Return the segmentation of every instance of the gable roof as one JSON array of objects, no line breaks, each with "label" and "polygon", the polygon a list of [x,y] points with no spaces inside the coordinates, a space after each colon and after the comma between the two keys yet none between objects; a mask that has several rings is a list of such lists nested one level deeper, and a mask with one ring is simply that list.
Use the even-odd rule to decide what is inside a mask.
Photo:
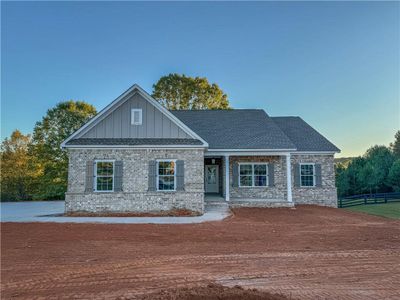
[{"label": "gable roof", "polygon": [[318,152],[322,151],[331,152],[340,152],[340,150],[333,144],[318,132],[302,119],[299,117],[288,116],[284,117],[271,117],[271,118],[294,144],[298,151],[313,152],[313,151]]},{"label": "gable roof", "polygon": [[209,150],[218,149],[243,149],[284,150],[296,150],[296,146],[292,142],[262,109],[233,109],[231,110],[181,110],[171,111],[172,113],[209,143]]},{"label": "gable roof", "polygon": [[[127,100],[127,96],[135,92],[139,93],[146,100],[190,136],[195,140],[202,141],[200,146],[204,147],[208,147],[208,143],[200,137],[200,136],[187,126],[153,98],[137,84],[134,84],[117,98],[103,109],[96,115],[66,139],[62,142],[61,147],[65,148],[74,144],[68,143],[72,140],[76,140],[106,117],[108,115],[122,104]],[[136,145],[135,142],[130,142],[125,146],[132,146]]]}]

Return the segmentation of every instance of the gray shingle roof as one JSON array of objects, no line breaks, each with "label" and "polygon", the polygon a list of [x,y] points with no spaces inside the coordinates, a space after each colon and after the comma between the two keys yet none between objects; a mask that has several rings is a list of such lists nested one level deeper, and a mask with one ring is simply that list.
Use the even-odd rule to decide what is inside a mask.
[{"label": "gray shingle roof", "polygon": [[197,134],[209,143],[209,149],[267,149],[271,150],[286,149],[295,149],[296,147],[290,140],[266,113],[260,109],[237,109],[233,110],[177,110],[171,112]]},{"label": "gray shingle roof", "polygon": [[297,147],[297,151],[329,151],[336,152],[340,151],[339,149],[313,128],[303,120],[299,117],[294,117],[288,116],[290,117],[270,117],[281,129]]},{"label": "gray shingle roof", "polygon": [[181,139],[176,138],[172,139],[173,138],[81,138],[77,139],[74,139],[67,142],[67,145],[94,145],[125,146],[154,145],[202,145],[202,141],[195,139],[187,139],[179,138]]}]

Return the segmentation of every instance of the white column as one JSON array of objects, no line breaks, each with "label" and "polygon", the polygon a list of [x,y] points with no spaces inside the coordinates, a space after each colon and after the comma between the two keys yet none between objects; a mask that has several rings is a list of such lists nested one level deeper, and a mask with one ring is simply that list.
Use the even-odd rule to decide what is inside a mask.
[{"label": "white column", "polygon": [[229,188],[230,184],[229,183],[229,155],[225,155],[225,199],[226,201],[230,201]]},{"label": "white column", "polygon": [[287,155],[286,153],[286,164],[287,188],[287,198],[288,202],[292,202],[292,186],[291,169],[291,156],[289,152]]}]

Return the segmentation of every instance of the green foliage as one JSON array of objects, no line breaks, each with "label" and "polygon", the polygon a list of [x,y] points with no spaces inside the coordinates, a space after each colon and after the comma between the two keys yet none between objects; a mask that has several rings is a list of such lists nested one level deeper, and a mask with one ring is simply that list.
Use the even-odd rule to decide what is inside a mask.
[{"label": "green foliage", "polygon": [[39,170],[41,175],[38,177],[35,184],[34,199],[63,199],[67,184],[68,157],[66,152],[61,149],[59,144],[96,114],[96,109],[91,105],[81,101],[71,101],[73,100],[59,103],[53,108],[48,110],[46,114],[41,121],[36,123],[30,148],[32,159],[31,163],[33,167]]},{"label": "green foliage", "polygon": [[376,192],[380,191],[383,192],[390,191],[390,187],[387,184],[387,179],[389,171],[394,161],[394,157],[390,149],[384,146],[374,146],[367,150],[365,156],[366,163],[364,167],[361,171],[361,180],[368,188],[370,192]]},{"label": "green foliage", "polygon": [[33,168],[32,170],[29,163],[30,159],[28,152],[28,148],[31,141],[31,135],[23,135],[20,131],[16,130],[11,135],[11,137],[4,140],[1,145],[1,200],[3,201],[18,200],[16,201],[24,200],[28,200],[31,198],[30,191],[32,188],[33,179],[38,175]]},{"label": "green foliage", "polygon": [[387,184],[392,187],[395,192],[400,192],[400,159],[397,159],[390,168],[387,180]]},{"label": "green foliage", "polygon": [[400,159],[400,130],[396,132],[395,136],[395,140],[394,142],[390,144],[390,146],[394,155],[397,158],[395,159]]},{"label": "green foliage", "polygon": [[164,106],[168,109],[174,110],[185,109],[229,109],[229,102],[225,93],[221,90],[217,84],[210,84],[206,78],[195,77],[195,78],[184,76],[186,75],[170,74],[160,78],[157,83],[153,85],[153,92],[152,96]]},{"label": "green foliage", "polygon": [[395,137],[396,141],[390,145],[390,148],[383,146],[374,146],[368,149],[363,157],[357,157],[348,162],[347,166],[341,162],[336,164],[336,183],[339,197],[358,194],[400,191],[400,160],[396,155],[396,149],[399,145],[400,131],[397,132]]}]

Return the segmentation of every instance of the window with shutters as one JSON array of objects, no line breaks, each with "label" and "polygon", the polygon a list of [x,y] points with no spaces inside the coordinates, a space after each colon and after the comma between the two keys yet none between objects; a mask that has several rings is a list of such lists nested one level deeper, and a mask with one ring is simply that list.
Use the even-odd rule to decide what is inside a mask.
[{"label": "window with shutters", "polygon": [[142,109],[132,109],[131,112],[131,124],[134,125],[142,125]]},{"label": "window with shutters", "polygon": [[304,163],[300,164],[300,186],[303,187],[314,187],[315,185],[315,165],[310,163]]},{"label": "window with shutters", "polygon": [[95,178],[94,183],[94,190],[98,192],[112,192],[114,189],[114,161],[112,160],[96,160],[95,162],[94,175]]},{"label": "window with shutters", "polygon": [[160,191],[175,191],[176,189],[176,164],[175,160],[158,160],[157,163],[157,190]]},{"label": "window with shutters", "polygon": [[266,163],[239,163],[239,187],[266,187],[268,180],[268,168]]}]

